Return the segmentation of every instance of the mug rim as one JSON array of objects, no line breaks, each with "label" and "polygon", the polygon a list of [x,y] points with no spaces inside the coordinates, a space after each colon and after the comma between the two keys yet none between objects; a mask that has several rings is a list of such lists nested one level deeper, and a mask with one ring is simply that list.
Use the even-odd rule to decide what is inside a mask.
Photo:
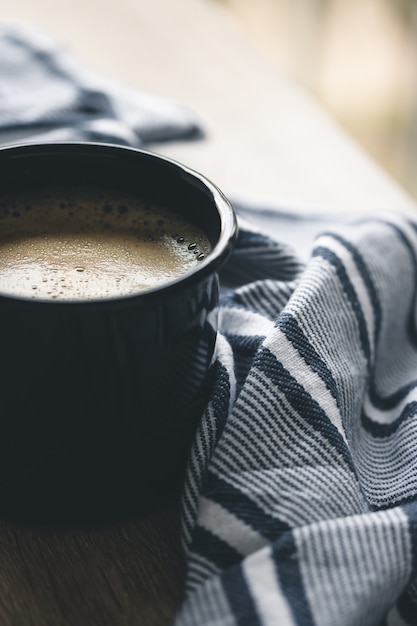
[{"label": "mug rim", "polygon": [[215,273],[225,260],[233,248],[238,234],[237,220],[232,204],[221,190],[207,177],[195,170],[174,159],[139,148],[110,143],[82,141],[66,141],[64,142],[29,142],[0,146],[0,159],[6,152],[12,158],[26,155],[47,154],[58,156],[60,152],[94,151],[125,154],[139,154],[142,158],[163,163],[173,168],[184,180],[190,184],[202,185],[205,193],[209,195],[211,202],[216,209],[220,222],[220,231],[216,242],[213,246],[209,255],[196,266],[177,277],[169,280],[158,286],[148,288],[136,293],[103,298],[90,299],[58,300],[38,298],[32,298],[0,292],[0,302],[40,308],[42,306],[61,308],[78,308],[115,307],[135,305],[175,294]]}]

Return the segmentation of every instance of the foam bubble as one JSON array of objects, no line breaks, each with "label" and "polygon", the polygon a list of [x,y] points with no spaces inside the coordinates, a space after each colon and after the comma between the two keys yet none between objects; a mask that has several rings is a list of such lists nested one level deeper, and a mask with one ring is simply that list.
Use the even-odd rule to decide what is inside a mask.
[{"label": "foam bubble", "polygon": [[[80,189],[54,189],[48,194],[37,192],[15,195],[11,198],[3,198],[0,209],[0,291],[23,297],[74,299],[96,299],[126,295],[154,287],[176,278],[190,269],[209,254],[211,247],[205,235],[191,224],[163,207],[153,205],[134,196],[113,191],[103,194],[99,191]],[[22,210],[30,205],[30,211]]]}]

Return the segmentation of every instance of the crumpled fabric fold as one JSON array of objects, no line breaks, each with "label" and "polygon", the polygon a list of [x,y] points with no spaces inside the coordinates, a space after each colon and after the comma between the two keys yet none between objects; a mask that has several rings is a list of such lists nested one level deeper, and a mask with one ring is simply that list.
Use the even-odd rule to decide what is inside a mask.
[{"label": "crumpled fabric fold", "polygon": [[[229,264],[237,264],[242,277],[248,261],[250,281],[222,294],[215,388],[193,444],[184,498],[183,523],[188,560],[187,599],[174,625],[291,625],[344,626],[417,623],[416,585],[417,581],[417,319],[416,315],[417,221],[405,216],[389,215],[344,223],[320,234],[320,220],[307,263],[298,262],[297,253],[265,236],[264,255],[269,257],[267,273],[260,262],[258,277],[250,253],[263,247],[260,232],[244,231]],[[303,220],[293,220],[294,238],[303,228]],[[287,220],[276,211],[274,231],[279,232],[280,220]]]},{"label": "crumpled fabric fold", "polygon": [[81,140],[114,143],[135,147],[154,142],[195,138],[202,135],[203,129],[196,115],[183,106],[160,97],[125,86],[89,70],[58,42],[51,37],[28,26],[17,24],[2,24],[0,30],[0,144],[12,144],[30,141],[74,141]]}]

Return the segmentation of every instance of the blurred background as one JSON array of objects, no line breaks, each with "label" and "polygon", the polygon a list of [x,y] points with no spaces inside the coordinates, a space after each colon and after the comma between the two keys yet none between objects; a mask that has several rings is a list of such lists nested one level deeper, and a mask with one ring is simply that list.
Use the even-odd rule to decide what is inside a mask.
[{"label": "blurred background", "polygon": [[417,198],[417,56],[417,0],[255,0],[212,0],[230,8],[248,34],[256,44],[284,75],[297,81],[312,93],[325,107],[401,185]]},{"label": "blurred background", "polygon": [[417,195],[417,72],[417,0],[151,0],[0,0],[0,22],[26,23],[51,35],[91,69],[125,84],[182,103],[200,116],[206,133],[205,141],[158,145],[158,150],[199,170],[234,197],[254,198],[287,206],[326,211],[415,210]]}]

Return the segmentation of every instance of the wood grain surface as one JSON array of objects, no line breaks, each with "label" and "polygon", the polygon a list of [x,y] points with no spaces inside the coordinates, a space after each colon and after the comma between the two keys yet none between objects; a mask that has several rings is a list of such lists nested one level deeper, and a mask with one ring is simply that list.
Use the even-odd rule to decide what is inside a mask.
[{"label": "wood grain surface", "polygon": [[40,527],[3,522],[0,526],[0,625],[6,626],[164,626],[170,623],[183,597],[185,566],[180,540],[179,504],[175,503],[152,513],[131,520],[103,526],[68,528]]}]

